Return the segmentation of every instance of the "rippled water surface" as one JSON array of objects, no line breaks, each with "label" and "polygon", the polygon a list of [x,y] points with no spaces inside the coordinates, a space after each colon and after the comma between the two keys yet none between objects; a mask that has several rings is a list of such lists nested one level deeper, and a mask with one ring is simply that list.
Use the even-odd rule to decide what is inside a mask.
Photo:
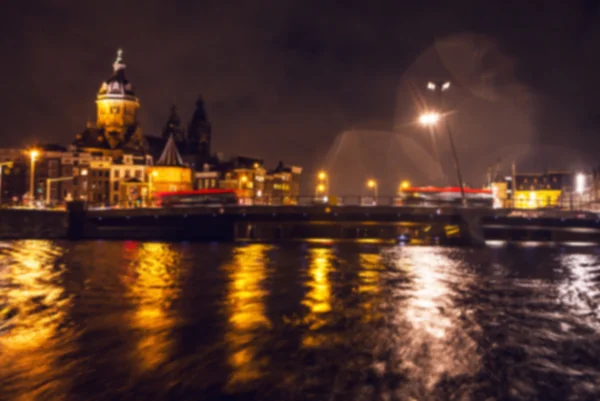
[{"label": "rippled water surface", "polygon": [[520,400],[600,400],[600,250],[532,248],[459,249],[422,247],[233,245],[185,243],[17,241],[0,244],[0,400]]}]

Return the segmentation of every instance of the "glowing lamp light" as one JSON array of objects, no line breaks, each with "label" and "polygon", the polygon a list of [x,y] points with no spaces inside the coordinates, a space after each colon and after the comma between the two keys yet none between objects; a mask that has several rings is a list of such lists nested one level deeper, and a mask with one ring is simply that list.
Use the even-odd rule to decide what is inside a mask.
[{"label": "glowing lamp light", "polygon": [[325,190],[325,186],[323,184],[319,184],[317,187],[317,189],[319,192],[323,192]]},{"label": "glowing lamp light", "polygon": [[581,173],[576,174],[575,187],[575,191],[579,194],[583,194],[585,190],[585,175]]},{"label": "glowing lamp light", "polygon": [[327,174],[323,171],[321,171],[320,173],[319,171],[318,178],[321,180],[325,180],[327,176]]},{"label": "glowing lamp light", "polygon": [[376,187],[376,181],[372,179],[370,179],[369,181],[368,179],[367,185],[369,188],[373,188]]},{"label": "glowing lamp light", "polygon": [[437,124],[440,118],[440,114],[436,112],[429,112],[422,114],[419,118],[419,123],[423,125],[429,126]]},{"label": "glowing lamp light", "polygon": [[403,180],[400,185],[400,188],[403,190],[409,188],[411,185],[409,181],[405,180]]}]

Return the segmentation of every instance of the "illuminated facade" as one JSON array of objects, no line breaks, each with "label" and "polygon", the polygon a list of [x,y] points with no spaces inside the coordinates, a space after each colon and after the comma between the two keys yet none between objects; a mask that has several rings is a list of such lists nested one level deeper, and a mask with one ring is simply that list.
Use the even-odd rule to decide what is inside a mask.
[{"label": "illuminated facade", "polygon": [[149,170],[152,165],[152,158],[149,156],[141,156],[128,154],[114,160],[110,167],[109,199],[111,205],[118,205],[122,207],[129,207],[142,206],[146,204],[149,192],[148,185],[148,178]]},{"label": "illuminated facade", "polygon": [[292,166],[284,166],[282,162],[279,162],[278,166],[266,176],[265,190],[265,194],[268,203],[275,204],[297,204],[300,193],[300,178],[302,171],[302,167]]},{"label": "illuminated facade", "polygon": [[171,192],[191,190],[193,189],[192,171],[183,161],[177,149],[173,136],[170,136],[161,156],[154,167],[150,168],[148,180],[150,186],[151,196],[158,192]]},{"label": "illuminated facade", "polygon": [[77,135],[73,145],[82,151],[100,153],[107,156],[118,157],[125,153],[145,153],[148,148],[147,143],[137,119],[137,113],[140,106],[139,100],[136,96],[132,84],[125,78],[125,70],[126,66],[123,60],[123,52],[119,50],[113,66],[113,75],[107,80],[102,83],[96,98],[97,116],[95,125],[89,123],[86,130]]},{"label": "illuminated facade", "polygon": [[560,206],[569,200],[564,198],[572,193],[573,185],[573,174],[568,172],[550,172],[543,174],[522,174],[516,175],[516,181],[514,188],[513,202],[515,208],[522,208],[529,209]]}]

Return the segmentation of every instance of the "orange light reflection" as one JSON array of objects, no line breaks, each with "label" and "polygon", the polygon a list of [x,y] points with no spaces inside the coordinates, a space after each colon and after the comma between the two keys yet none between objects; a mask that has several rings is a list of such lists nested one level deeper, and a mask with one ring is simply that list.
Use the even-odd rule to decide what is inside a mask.
[{"label": "orange light reflection", "polygon": [[147,371],[155,369],[167,360],[173,344],[171,330],[176,322],[176,316],[169,310],[173,301],[178,297],[179,266],[178,253],[172,250],[168,244],[156,243],[143,243],[136,251],[134,261],[131,267],[135,272],[136,279],[131,283],[130,296],[136,308],[131,320],[131,325],[139,334],[137,346],[134,352],[141,371]]},{"label": "orange light reflection", "polygon": [[3,394],[11,399],[18,400],[48,399],[59,400],[65,398],[69,384],[65,382],[68,377],[67,366],[60,360],[72,347],[72,334],[65,322],[71,301],[60,284],[62,271],[55,268],[56,261],[61,255],[62,250],[50,241],[19,241],[13,243],[6,251],[0,252],[0,274],[4,297],[0,317],[2,321],[0,341],[2,360],[0,367],[0,383],[18,382],[18,388],[4,388]]},{"label": "orange light reflection", "polygon": [[228,361],[232,369],[232,373],[227,387],[231,390],[236,387],[253,381],[261,377],[268,363],[268,358],[258,356],[258,345],[261,340],[260,331],[271,327],[271,323],[266,315],[265,299],[268,292],[264,289],[264,282],[267,276],[266,253],[270,248],[263,244],[252,244],[236,249],[233,262],[226,267],[230,280],[227,299],[228,327],[225,335],[228,351]]}]

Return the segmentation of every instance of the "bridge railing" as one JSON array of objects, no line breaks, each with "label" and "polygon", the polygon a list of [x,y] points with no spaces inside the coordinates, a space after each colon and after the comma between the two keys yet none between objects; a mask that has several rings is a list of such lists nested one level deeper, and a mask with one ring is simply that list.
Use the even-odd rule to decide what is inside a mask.
[{"label": "bridge railing", "polygon": [[[245,205],[255,205],[282,206],[286,205],[307,206],[325,205],[334,206],[413,206],[422,207],[461,206],[460,198],[452,201],[441,201],[412,199],[408,202],[402,201],[400,197],[394,196],[374,196],[351,195],[324,197],[311,196],[298,196],[294,197],[284,196],[240,198],[239,203]],[[467,199],[467,207],[473,207],[494,208],[524,210],[546,210],[600,212],[600,202],[593,202],[576,199],[553,201],[535,199],[527,200],[523,199],[513,200],[506,200],[502,202],[489,200]]]}]

